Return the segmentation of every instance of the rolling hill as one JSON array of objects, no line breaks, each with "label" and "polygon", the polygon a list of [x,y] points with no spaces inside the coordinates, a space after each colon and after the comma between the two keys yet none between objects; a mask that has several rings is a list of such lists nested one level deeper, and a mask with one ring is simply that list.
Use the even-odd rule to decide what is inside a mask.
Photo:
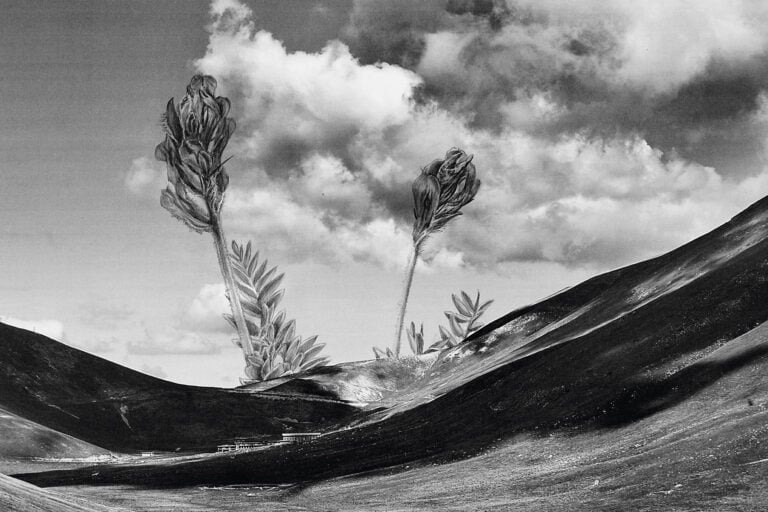
[{"label": "rolling hill", "polygon": [[61,433],[11,413],[0,408],[0,457],[0,461],[34,457],[39,458],[80,458],[101,455],[109,455],[108,451],[70,436]]},{"label": "rolling hill", "polygon": [[[280,446],[255,452],[213,456],[194,461],[143,465],[104,465],[82,469],[22,474],[17,477],[39,485],[128,484],[162,487],[210,484],[315,482],[311,492],[294,499],[297,506],[311,499],[382,510],[384,493],[395,500],[412,499],[424,509],[435,506],[460,509],[474,504],[532,510],[589,509],[637,503],[637,509],[657,510],[660,502],[721,510],[759,510],[768,495],[768,431],[768,244],[768,199],[763,199],[712,232],[663,256],[600,275],[543,301],[507,314],[441,357],[421,378],[385,395],[363,413],[342,418],[335,429],[306,446]],[[321,481],[347,475],[358,476],[326,484]]]},{"label": "rolling hill", "polygon": [[29,331],[0,324],[0,407],[12,413],[57,431],[106,449],[120,451],[209,449],[236,436],[273,437],[286,430],[313,428],[331,421],[339,421],[356,413],[357,408],[343,401],[328,397],[294,396],[277,393],[257,393],[234,390],[178,385],[134,371]]},{"label": "rolling hill", "polygon": [[[543,301],[504,316],[448,353],[443,354],[428,373],[404,389],[390,395],[365,415],[339,422],[339,428],[306,446],[288,446],[179,464],[135,467],[100,466],[96,474],[92,469],[20,475],[23,479],[42,485],[125,483],[168,486],[249,482],[271,483],[312,481],[406,464],[416,465],[460,460],[521,436],[569,435],[577,440],[626,431],[667,411],[679,411],[668,419],[692,436],[698,435],[690,416],[705,410],[710,417],[721,417],[724,410],[733,410],[735,422],[711,435],[736,443],[726,452],[734,465],[767,455],[764,445],[747,443],[741,435],[764,419],[766,389],[762,382],[768,366],[764,324],[768,316],[768,199],[761,200],[713,232],[662,256],[601,275]],[[689,405],[725,378],[731,379],[727,397],[693,408]]]}]

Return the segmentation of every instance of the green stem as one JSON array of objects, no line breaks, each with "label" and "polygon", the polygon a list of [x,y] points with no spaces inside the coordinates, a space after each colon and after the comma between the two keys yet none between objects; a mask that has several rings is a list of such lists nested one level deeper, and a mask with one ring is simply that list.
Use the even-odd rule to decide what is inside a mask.
[{"label": "green stem", "polygon": [[407,267],[402,298],[399,304],[399,310],[398,314],[395,341],[395,356],[399,357],[401,346],[402,333],[404,325],[405,314],[410,291],[413,280],[415,268],[421,249],[421,241],[415,243]]},{"label": "green stem", "polygon": [[242,307],[234,280],[232,268],[227,247],[227,241],[218,215],[211,212],[212,226],[212,234],[222,275],[223,276],[233,316],[243,353],[247,356],[252,353],[250,338]]}]

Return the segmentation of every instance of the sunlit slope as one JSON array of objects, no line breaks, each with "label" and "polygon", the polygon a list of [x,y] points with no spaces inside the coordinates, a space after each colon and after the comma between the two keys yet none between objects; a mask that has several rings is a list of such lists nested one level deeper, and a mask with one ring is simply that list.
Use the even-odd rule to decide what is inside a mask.
[{"label": "sunlit slope", "polygon": [[86,502],[82,500],[66,497],[54,492],[41,489],[22,481],[0,474],[0,509],[4,512],[115,512],[122,510],[112,506],[108,507]]},{"label": "sunlit slope", "polygon": [[33,457],[80,458],[95,455],[107,455],[108,451],[67,435],[48,428],[26,419],[18,416],[0,408],[0,461]]},{"label": "sunlit slope", "polygon": [[494,322],[485,332],[445,355],[432,372],[405,393],[395,396],[388,409],[378,410],[349,429],[349,425],[304,447],[280,447],[259,452],[166,467],[102,467],[95,477],[87,470],[66,473],[26,476],[30,481],[50,484],[116,481],[174,485],[204,482],[288,482],[329,477],[420,461],[444,461],[475,454],[504,439],[562,431],[582,435],[629,427],[642,419],[684,403],[730,374],[737,393],[749,393],[748,389],[738,389],[745,367],[765,369],[766,343],[756,342],[747,349],[733,349],[735,340],[768,319],[768,201],[762,200],[718,229],[666,255],[593,278],[580,285]]},{"label": "sunlit slope", "polygon": [[474,457],[437,465],[429,460],[412,462],[393,471],[384,471],[315,483],[299,493],[288,492],[280,502],[295,508],[384,511],[396,509],[420,510],[506,510],[518,512],[629,510],[764,511],[768,496],[768,359],[749,357],[754,350],[763,350],[768,342],[768,323],[764,323],[689,366],[691,372],[737,363],[737,367],[677,403],[644,418],[615,428],[548,431],[546,436],[526,432],[495,443]]},{"label": "sunlit slope", "polygon": [[[575,380],[581,379],[580,371],[593,372],[606,361],[613,367],[607,371],[619,378],[640,362],[653,366],[674,365],[677,357],[696,356],[697,351],[705,351],[742,333],[768,318],[768,305],[761,307],[768,280],[768,269],[765,262],[768,236],[768,199],[763,199],[715,230],[665,255],[598,276],[534,305],[526,307],[500,318],[442,357],[426,386],[422,383],[410,393],[397,397],[402,406],[392,405],[387,415],[412,406],[415,401],[434,398],[477,376],[488,373],[504,365],[565,344],[575,345],[563,351],[563,357],[574,357],[573,362],[580,361],[586,366],[560,369],[576,372]],[[545,361],[553,367],[560,355]]]},{"label": "sunlit slope", "polygon": [[167,450],[214,447],[218,443],[229,441],[235,436],[278,435],[287,428],[312,428],[329,421],[339,421],[356,411],[352,406],[330,398],[299,397],[275,394],[267,396],[222,389],[185,386],[165,381],[137,372],[86,353],[32,332],[0,324],[0,406],[10,412],[55,430],[111,450]]}]

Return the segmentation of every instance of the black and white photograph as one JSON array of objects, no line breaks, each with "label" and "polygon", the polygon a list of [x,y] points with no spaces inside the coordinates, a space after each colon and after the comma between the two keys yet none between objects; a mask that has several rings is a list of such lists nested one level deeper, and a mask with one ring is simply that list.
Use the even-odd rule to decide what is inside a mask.
[{"label": "black and white photograph", "polygon": [[687,511],[768,511],[768,1],[752,0],[0,0],[0,512],[156,512]]}]

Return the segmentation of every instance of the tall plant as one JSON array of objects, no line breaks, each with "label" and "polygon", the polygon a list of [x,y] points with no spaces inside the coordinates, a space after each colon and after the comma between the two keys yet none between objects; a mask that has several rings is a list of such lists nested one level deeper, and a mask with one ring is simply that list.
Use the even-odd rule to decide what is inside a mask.
[{"label": "tall plant", "polygon": [[[162,119],[166,139],[156,147],[155,154],[157,159],[166,163],[168,179],[168,186],[162,192],[160,202],[163,207],[192,230],[201,233],[211,233],[221,271],[229,297],[237,297],[231,262],[227,250],[227,242],[221,219],[221,211],[229,178],[224,168],[223,153],[235,128],[235,121],[228,116],[230,103],[227,98],[215,95],[217,83],[213,77],[205,75],[194,75],[187,87],[185,96],[175,106],[173,97],[169,101]],[[239,300],[231,300],[232,317],[238,333],[239,343],[246,357],[252,352],[247,325]]]},{"label": "tall plant", "polygon": [[476,178],[476,170],[472,161],[473,155],[469,155],[457,148],[452,148],[446,154],[444,159],[437,159],[424,168],[413,183],[412,188],[414,204],[414,223],[412,233],[413,247],[406,270],[403,293],[399,306],[396,328],[394,355],[399,357],[405,315],[416,264],[428,237],[444,228],[448,222],[462,214],[461,209],[474,199],[480,186],[480,180]]},{"label": "tall plant", "polygon": [[[283,311],[277,310],[284,293],[279,287],[284,275],[277,273],[277,267],[269,268],[267,260],[260,262],[258,252],[253,252],[250,241],[245,247],[233,241],[230,257],[239,294],[228,296],[230,302],[239,301],[242,305],[250,338],[249,342],[251,353],[246,356],[246,374],[251,381],[260,381],[311,369],[328,363],[328,358],[319,356],[324,344],[317,344],[317,335],[304,339],[295,333],[295,321],[287,319]],[[227,320],[234,325],[233,317],[226,315]]]}]

